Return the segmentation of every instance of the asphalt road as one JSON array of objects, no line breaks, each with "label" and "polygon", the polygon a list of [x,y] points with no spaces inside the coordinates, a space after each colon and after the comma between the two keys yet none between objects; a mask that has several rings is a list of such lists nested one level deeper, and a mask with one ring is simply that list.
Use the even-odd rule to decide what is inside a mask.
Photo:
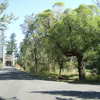
[{"label": "asphalt road", "polygon": [[1,99],[0,100],[100,100],[100,86],[98,85],[78,84],[71,84],[62,82],[48,81],[38,79],[35,77],[23,72],[19,71],[14,68],[10,67],[6,67],[0,70],[0,95]]}]

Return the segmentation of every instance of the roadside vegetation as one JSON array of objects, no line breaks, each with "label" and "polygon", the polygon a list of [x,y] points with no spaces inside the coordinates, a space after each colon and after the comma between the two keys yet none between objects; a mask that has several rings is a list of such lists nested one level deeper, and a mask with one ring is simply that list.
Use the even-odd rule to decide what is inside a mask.
[{"label": "roadside vegetation", "polygon": [[52,9],[47,9],[36,15],[32,14],[32,15],[26,17],[24,22],[21,26],[23,31],[23,34],[25,34],[25,37],[23,41],[20,46],[20,50],[19,57],[17,62],[25,71],[30,72],[34,74],[45,73],[44,75],[48,75],[52,76],[53,75],[58,77],[59,79],[68,80],[68,78],[72,78],[72,80],[80,80],[99,81],[100,73],[100,8],[95,5],[81,5],[77,8],[73,9],[66,8],[68,9],[64,9],[64,5],[62,2],[58,2],[54,4]]},{"label": "roadside vegetation", "polygon": [[3,64],[1,60],[0,63],[0,68],[2,68]]}]

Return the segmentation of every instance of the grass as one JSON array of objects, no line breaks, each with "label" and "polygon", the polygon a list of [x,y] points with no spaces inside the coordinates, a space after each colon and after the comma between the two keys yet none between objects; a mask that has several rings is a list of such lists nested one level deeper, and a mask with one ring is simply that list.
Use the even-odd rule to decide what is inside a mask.
[{"label": "grass", "polygon": [[59,81],[64,82],[70,82],[74,80],[78,79],[78,75],[75,74],[71,75],[62,75],[60,76],[56,73],[43,72],[41,73],[33,73],[35,74],[32,73],[33,76],[39,79],[44,80],[57,81],[58,81],[61,82]]},{"label": "grass", "polygon": [[[86,79],[84,80],[79,81],[81,80],[79,80],[78,73],[77,69],[73,69],[71,70],[67,71],[69,70],[64,70],[62,71],[62,75],[59,76],[58,72],[59,74],[59,70],[57,70],[54,72],[50,71],[52,72],[43,72],[35,73],[31,72],[31,73],[35,78],[36,76],[36,79],[44,80],[57,81],[62,82],[66,82],[78,84],[99,84],[100,86],[100,75],[93,75],[91,71],[92,70],[86,70]],[[26,72],[28,72],[27,70]]]},{"label": "grass", "polygon": [[100,85],[100,75],[97,75],[95,76],[91,74],[87,74],[86,77],[86,79],[85,80],[81,80],[81,82],[78,78],[78,74],[76,73],[71,74],[71,71],[69,75],[69,73],[65,75],[65,74],[60,76],[56,73],[51,72],[53,73],[46,72],[43,72],[41,73],[35,73],[33,74],[34,76],[35,77],[42,80],[48,80],[52,81],[65,82],[73,83],[78,84],[93,84]]}]

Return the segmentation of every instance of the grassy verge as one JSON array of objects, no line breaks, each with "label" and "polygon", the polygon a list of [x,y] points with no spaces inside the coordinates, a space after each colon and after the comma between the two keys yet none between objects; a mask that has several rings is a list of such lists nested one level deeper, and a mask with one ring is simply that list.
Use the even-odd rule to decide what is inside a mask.
[{"label": "grassy verge", "polygon": [[35,74],[32,73],[33,76],[39,79],[44,80],[57,81],[66,82],[70,82],[74,80],[78,79],[78,75],[75,74],[71,75],[63,75],[59,76],[59,75],[55,73],[50,73],[45,72],[41,73],[33,73]]},{"label": "grassy verge", "polygon": [[33,71],[30,72],[30,70],[28,71],[24,71],[30,73],[37,79],[44,80],[56,81],[63,82],[67,82],[77,84],[99,84],[100,86],[100,75],[93,75],[91,71],[92,70],[86,70],[86,78],[87,79],[83,80],[80,81],[78,77],[78,71],[77,70],[73,70],[73,69],[69,71],[67,70],[62,71],[62,75],[59,76],[59,74],[58,76],[59,70],[57,70],[54,72],[43,72],[39,73],[41,72],[37,73],[33,73]]},{"label": "grassy verge", "polygon": [[78,74],[72,74],[64,75],[58,76],[60,75],[53,73],[49,73],[45,72],[43,73],[35,73],[33,74],[35,78],[36,76],[37,79],[44,80],[56,81],[63,82],[67,82],[77,84],[93,84],[100,85],[100,75],[93,76],[92,74],[86,75],[86,79],[85,80],[81,80],[81,82],[78,78]]}]

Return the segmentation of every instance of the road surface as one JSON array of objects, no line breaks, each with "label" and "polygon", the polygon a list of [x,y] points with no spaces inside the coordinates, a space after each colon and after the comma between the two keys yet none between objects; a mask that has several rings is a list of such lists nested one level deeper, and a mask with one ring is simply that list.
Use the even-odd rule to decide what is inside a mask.
[{"label": "road surface", "polygon": [[72,84],[61,82],[50,81],[40,80],[35,77],[31,76],[26,73],[19,71],[14,68],[10,67],[6,67],[1,70],[0,71],[0,100],[100,100],[100,87],[99,85],[95,85],[77,84]]}]

